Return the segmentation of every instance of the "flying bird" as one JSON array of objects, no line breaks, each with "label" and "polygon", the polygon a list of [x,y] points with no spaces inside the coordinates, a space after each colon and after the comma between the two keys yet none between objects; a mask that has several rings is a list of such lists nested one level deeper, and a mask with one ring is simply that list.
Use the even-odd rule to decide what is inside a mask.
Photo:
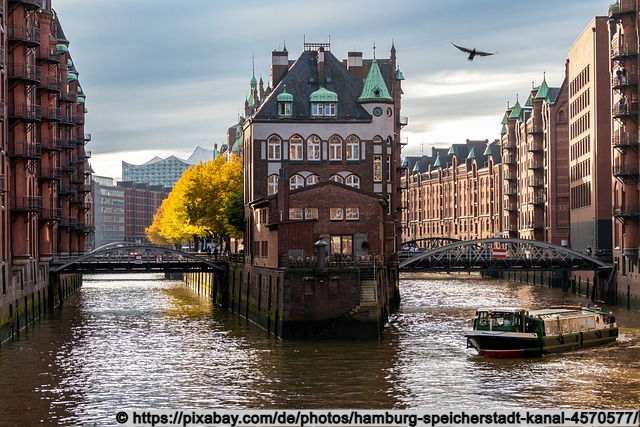
[{"label": "flying bird", "polygon": [[469,49],[452,43],[456,48],[464,52],[469,54],[468,58],[466,58],[470,61],[473,61],[474,57],[478,55],[481,56],[489,56],[494,54],[498,52],[492,52],[494,53],[479,51],[474,48],[475,49]]}]

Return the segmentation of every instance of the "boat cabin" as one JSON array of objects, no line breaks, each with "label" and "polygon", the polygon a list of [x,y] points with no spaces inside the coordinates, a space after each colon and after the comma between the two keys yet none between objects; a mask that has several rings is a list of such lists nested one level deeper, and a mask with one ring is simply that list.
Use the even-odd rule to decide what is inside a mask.
[{"label": "boat cabin", "polygon": [[521,308],[479,308],[476,313],[476,318],[474,321],[474,329],[477,330],[498,331],[521,332],[527,316],[528,310]]}]

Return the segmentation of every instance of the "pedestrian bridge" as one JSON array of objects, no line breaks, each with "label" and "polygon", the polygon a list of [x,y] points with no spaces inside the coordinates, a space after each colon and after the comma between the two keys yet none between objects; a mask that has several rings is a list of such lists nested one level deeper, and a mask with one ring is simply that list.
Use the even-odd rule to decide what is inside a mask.
[{"label": "pedestrian bridge", "polygon": [[610,271],[614,266],[599,258],[561,246],[539,241],[508,238],[495,238],[472,240],[465,241],[441,238],[407,242],[402,247],[407,249],[399,253],[399,267],[401,271],[457,272],[468,271],[488,272],[509,270],[522,271],[577,270]]},{"label": "pedestrian bridge", "polygon": [[212,258],[206,255],[185,252],[155,245],[120,242],[104,246],[85,255],[77,256],[70,255],[56,257],[50,263],[50,274],[54,275],[70,273],[88,274],[103,273],[147,273],[152,272],[175,273],[206,271],[221,274],[225,274],[228,257],[220,257]]}]

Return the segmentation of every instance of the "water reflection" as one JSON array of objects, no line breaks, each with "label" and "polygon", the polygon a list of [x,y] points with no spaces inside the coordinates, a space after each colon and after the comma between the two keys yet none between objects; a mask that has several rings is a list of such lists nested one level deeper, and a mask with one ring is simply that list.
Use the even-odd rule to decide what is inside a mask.
[{"label": "water reflection", "polygon": [[544,306],[563,303],[577,304],[589,301],[546,288],[470,278],[408,279],[401,282],[402,306],[392,317],[384,338],[378,341],[347,342],[339,341],[279,341],[237,315],[212,305],[207,298],[195,295],[179,282],[166,281],[156,276],[94,276],[86,279],[83,288],[49,319],[38,322],[13,343],[0,349],[0,425],[15,425],[10,416],[18,416],[23,424],[77,425],[84,424],[113,425],[117,408],[288,408],[367,408],[372,409],[395,408],[451,409],[472,408],[637,408],[640,400],[640,314],[616,308],[621,338],[615,344],[562,354],[524,359],[484,359],[466,347],[464,335],[478,306]]}]

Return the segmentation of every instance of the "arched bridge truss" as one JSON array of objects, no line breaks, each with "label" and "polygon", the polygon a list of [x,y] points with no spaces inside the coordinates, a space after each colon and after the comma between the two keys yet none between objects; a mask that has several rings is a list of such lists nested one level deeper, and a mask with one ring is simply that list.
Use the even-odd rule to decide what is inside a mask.
[{"label": "arched bridge truss", "polygon": [[169,273],[207,271],[223,275],[226,270],[226,259],[219,258],[211,259],[207,256],[179,251],[162,246],[128,243],[114,243],[100,248],[85,255],[77,257],[58,257],[50,262],[50,274],[79,273],[79,274],[108,273],[164,272]]},{"label": "arched bridge truss", "polygon": [[490,238],[465,241],[457,241],[420,252],[401,253],[399,266],[400,270],[444,272],[467,271],[492,271],[515,270],[524,271],[535,270],[539,271],[558,270],[581,270],[602,271],[611,270],[613,266],[587,254],[572,250],[568,248],[534,240],[503,238]]}]

